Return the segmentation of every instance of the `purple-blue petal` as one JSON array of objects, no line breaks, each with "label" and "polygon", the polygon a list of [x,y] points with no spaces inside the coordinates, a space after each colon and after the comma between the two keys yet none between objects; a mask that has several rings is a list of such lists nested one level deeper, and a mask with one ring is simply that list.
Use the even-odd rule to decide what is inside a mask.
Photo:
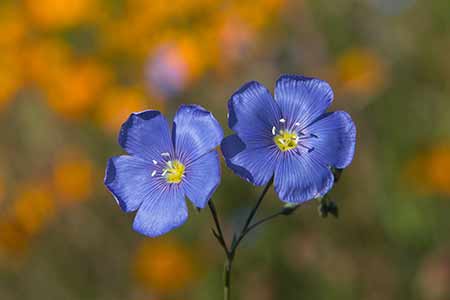
[{"label": "purple-blue petal", "polygon": [[241,138],[255,137],[259,138],[271,135],[272,127],[277,125],[281,115],[279,108],[268,89],[256,81],[253,81],[246,84],[233,94],[228,104],[229,112],[228,120],[230,128],[236,132]]},{"label": "purple-blue petal", "polygon": [[218,152],[214,150],[206,154],[194,161],[186,165],[185,174],[183,185],[186,195],[195,206],[199,208],[204,208],[215,191],[220,182],[221,177],[220,172],[220,162]]},{"label": "purple-blue petal", "polygon": [[188,211],[184,195],[184,191],[178,186],[168,186],[152,185],[150,193],[140,207],[135,217],[133,225],[134,230],[144,235],[151,237],[156,237],[164,234],[180,226],[187,221]]},{"label": "purple-blue petal", "polygon": [[274,182],[275,186],[275,190],[282,201],[290,203],[301,203],[326,194],[332,187],[334,179],[332,173],[328,167],[313,159],[309,156],[291,151],[293,152],[284,152],[276,168]]},{"label": "purple-blue petal", "polygon": [[159,160],[161,153],[167,152],[172,154],[173,150],[173,146],[170,135],[169,127],[166,119],[159,111],[153,110],[149,110],[141,112],[132,113],[126,122],[122,125],[119,136],[119,143],[126,152],[150,161],[154,159]]},{"label": "purple-blue petal", "polygon": [[185,161],[192,161],[205,154],[221,144],[220,143],[223,137],[223,131],[220,125],[211,113],[198,105],[181,105],[174,119],[173,132],[172,136],[174,141],[176,154],[181,159]]},{"label": "purple-blue petal", "polygon": [[151,177],[153,166],[149,163],[141,158],[125,155],[123,156],[112,157],[107,164],[104,182],[109,191],[113,194],[117,202],[123,211],[128,212],[137,210],[141,204],[148,196],[151,190],[151,182],[155,179]]},{"label": "purple-blue petal", "polygon": [[302,143],[312,149],[314,149],[309,154],[312,158],[326,165],[338,168],[346,168],[351,162],[354,155],[356,139],[356,128],[349,114],[343,111],[338,111],[326,115],[303,130],[306,135],[313,134],[313,138],[306,139]]},{"label": "purple-blue petal", "polygon": [[238,135],[232,135],[225,138],[222,142],[221,148],[227,165],[235,174],[250,182],[255,185],[264,185],[270,180],[273,175],[278,159],[278,152],[274,143],[270,146],[264,144],[258,145],[258,143],[248,143],[240,138]]},{"label": "purple-blue petal", "polygon": [[275,100],[279,106],[284,119],[286,119],[288,128],[292,128],[296,122],[299,128],[303,128],[310,124],[324,113],[330,105],[333,99],[333,91],[328,83],[319,79],[295,75],[283,75],[277,80],[274,95],[275,93]]}]

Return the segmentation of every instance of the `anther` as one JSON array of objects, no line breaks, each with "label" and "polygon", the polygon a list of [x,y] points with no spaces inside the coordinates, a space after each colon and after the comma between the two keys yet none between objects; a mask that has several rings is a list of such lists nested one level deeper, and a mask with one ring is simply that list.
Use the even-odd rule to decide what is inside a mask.
[{"label": "anther", "polygon": [[313,147],[309,147],[302,144],[299,144],[299,146],[300,146],[307,149],[308,150],[308,154],[309,153],[315,150],[315,148]]}]

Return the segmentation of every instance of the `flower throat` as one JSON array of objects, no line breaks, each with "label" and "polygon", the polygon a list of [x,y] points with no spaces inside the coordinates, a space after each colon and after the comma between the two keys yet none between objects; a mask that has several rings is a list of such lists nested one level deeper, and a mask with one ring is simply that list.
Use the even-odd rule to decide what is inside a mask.
[{"label": "flower throat", "polygon": [[168,183],[180,183],[182,180],[184,176],[185,166],[180,161],[176,160],[171,160],[166,163],[166,168],[164,169],[162,174],[165,178]]},{"label": "flower throat", "polygon": [[298,137],[296,133],[293,133],[286,130],[280,130],[278,135],[275,135],[273,139],[276,145],[278,146],[280,150],[284,151],[288,151],[293,149],[297,147],[298,143]]}]

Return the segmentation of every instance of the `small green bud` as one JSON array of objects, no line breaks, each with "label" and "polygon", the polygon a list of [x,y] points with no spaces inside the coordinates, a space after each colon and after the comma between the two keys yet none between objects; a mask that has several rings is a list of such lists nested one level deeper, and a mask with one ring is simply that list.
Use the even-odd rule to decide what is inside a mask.
[{"label": "small green bud", "polygon": [[287,216],[291,214],[299,207],[300,207],[300,204],[290,203],[286,203],[288,204],[285,204],[281,212],[283,215]]},{"label": "small green bud", "polygon": [[330,201],[325,199],[322,199],[318,207],[318,212],[321,217],[326,218],[328,215],[329,214],[333,215],[336,218],[338,218],[339,214],[339,210],[337,205],[334,201]]},{"label": "small green bud", "polygon": [[338,182],[342,174],[344,169],[331,168],[332,174],[333,172],[334,179],[334,183]]}]

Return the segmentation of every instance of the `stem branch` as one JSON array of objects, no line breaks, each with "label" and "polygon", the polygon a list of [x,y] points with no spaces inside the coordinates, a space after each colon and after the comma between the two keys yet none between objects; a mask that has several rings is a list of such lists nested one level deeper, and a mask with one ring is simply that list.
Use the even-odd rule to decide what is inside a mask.
[{"label": "stem branch", "polygon": [[234,234],[230,247],[226,243],[217,213],[216,209],[211,199],[208,203],[209,208],[213,217],[215,225],[215,229],[212,229],[213,234],[223,249],[226,255],[226,260],[224,270],[224,300],[230,300],[231,290],[231,274],[233,262],[238,246],[247,234],[256,227],[265,223],[281,215],[290,215],[298,206],[286,209],[286,207],[280,211],[264,218],[252,224],[254,218],[256,213],[273,182],[273,177],[267,184],[258,199],[255,205],[249,214],[243,227],[238,235]]},{"label": "stem branch", "polygon": [[267,184],[261,194],[256,203],[254,207],[251,211],[246,221],[244,226],[241,231],[239,235],[234,241],[231,246],[230,253],[232,259],[234,258],[237,248],[245,236],[250,225],[259,207],[267,192],[271,186],[273,182],[272,178]]},{"label": "stem branch", "polygon": [[213,203],[212,198],[208,203],[211,213],[213,217],[216,228],[216,232],[213,228],[212,231],[213,233],[216,238],[224,250],[228,258],[229,252],[228,247],[225,241],[223,233],[217,213],[216,209]]}]

